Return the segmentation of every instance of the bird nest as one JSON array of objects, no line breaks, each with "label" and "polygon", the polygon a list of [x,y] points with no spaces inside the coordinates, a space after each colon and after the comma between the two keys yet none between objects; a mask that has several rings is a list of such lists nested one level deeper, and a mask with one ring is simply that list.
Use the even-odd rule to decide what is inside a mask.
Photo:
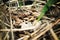
[{"label": "bird nest", "polygon": [[[60,24],[59,21],[60,23],[59,15],[58,18],[56,18],[57,14],[58,16],[59,14],[60,9],[57,7],[53,6],[53,7],[55,10],[52,9],[48,11],[46,15],[44,15],[40,21],[37,21],[37,18],[40,14],[41,9],[45,6],[41,4],[41,3],[36,5],[31,5],[23,6],[19,8],[15,8],[9,7],[7,9],[6,5],[0,5],[0,12],[1,10],[0,15],[0,40],[54,40],[52,39],[57,40],[58,40],[59,36],[60,31],[59,33],[60,27],[59,26]],[[55,14],[56,12],[56,16]],[[51,8],[52,8],[52,7],[51,6]],[[48,15],[48,13],[49,13],[49,14]]]}]

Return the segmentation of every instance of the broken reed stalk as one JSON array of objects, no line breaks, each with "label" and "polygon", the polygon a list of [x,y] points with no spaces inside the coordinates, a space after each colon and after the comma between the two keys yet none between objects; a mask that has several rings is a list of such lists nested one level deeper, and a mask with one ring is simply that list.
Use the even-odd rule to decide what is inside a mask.
[{"label": "broken reed stalk", "polygon": [[[40,33],[47,29],[49,25],[48,25],[47,21],[46,23],[42,24],[43,25],[39,27],[41,28],[37,28],[39,29],[38,31],[36,30],[33,34],[32,32],[32,36],[36,34],[38,35],[38,33]],[[45,26],[47,22],[47,27],[45,27]]]},{"label": "broken reed stalk", "polygon": [[44,31],[40,33],[38,34],[40,35],[38,35],[31,40],[35,40],[43,35],[49,30],[51,29],[50,24],[49,26],[50,28],[48,28]]},{"label": "broken reed stalk", "polygon": [[14,34],[12,29],[13,29],[12,19],[11,14],[10,12],[10,19],[11,31],[12,40],[14,40]]},{"label": "broken reed stalk", "polygon": [[44,29],[45,24],[44,24],[39,28],[37,29],[39,30],[37,30],[30,35],[32,36],[42,29],[43,27]]},{"label": "broken reed stalk", "polygon": [[[10,11],[9,12],[10,16],[10,25],[11,29],[10,27],[12,39],[10,40],[14,40],[14,36],[13,32],[12,28],[13,30],[12,18]],[[11,7],[9,2],[9,9],[10,10],[10,6]],[[9,1],[10,1],[11,0],[9,0]]]},{"label": "broken reed stalk", "polygon": [[[50,30],[50,32],[52,35],[54,39],[54,40],[58,40],[58,38],[53,29],[52,27]],[[47,23],[48,25],[50,24],[48,23]]]},{"label": "broken reed stalk", "polygon": [[[6,40],[7,37],[9,32],[7,32],[4,38],[4,40]],[[9,40],[8,38],[7,40]]]},{"label": "broken reed stalk", "polygon": [[54,32],[52,28],[51,27],[50,32],[52,35],[54,39],[55,40],[59,40],[57,36]]},{"label": "broken reed stalk", "polygon": [[[9,32],[6,32],[6,34],[4,38],[2,39],[5,40],[9,40],[9,34],[8,36]],[[4,28],[7,29],[7,27]]]},{"label": "broken reed stalk", "polygon": [[[51,24],[49,25],[48,25],[44,28],[42,29],[43,31],[39,31],[38,35],[31,40],[35,40],[40,37],[44,34],[49,30],[50,27],[51,29],[50,25],[53,25]],[[44,29],[45,29],[46,30],[44,30]]]},{"label": "broken reed stalk", "polygon": [[[58,38],[56,34],[54,32],[53,27],[52,29],[51,27],[50,32],[52,35],[54,39],[54,40],[58,40]],[[47,24],[49,25],[48,21]]]},{"label": "broken reed stalk", "polygon": [[[19,29],[11,29],[14,31],[22,31],[34,29],[36,27],[31,27],[31,28]],[[10,32],[12,30],[8,29],[0,29],[0,31],[9,31]]]},{"label": "broken reed stalk", "polygon": [[33,40],[35,40],[43,35],[49,30],[53,27],[54,27],[54,25],[58,24],[60,21],[60,19],[58,19],[54,24],[50,24],[48,28],[42,32],[40,33],[38,33],[40,34],[32,39]]}]

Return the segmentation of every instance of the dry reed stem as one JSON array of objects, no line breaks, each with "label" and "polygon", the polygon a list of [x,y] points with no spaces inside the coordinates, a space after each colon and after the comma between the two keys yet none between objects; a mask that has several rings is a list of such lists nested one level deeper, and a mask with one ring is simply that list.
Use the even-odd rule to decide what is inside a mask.
[{"label": "dry reed stem", "polygon": [[[53,27],[54,27],[54,25],[58,24],[60,21],[60,19],[59,19],[53,24],[51,24],[45,28],[47,29],[42,31],[44,32],[38,33],[40,34],[32,39],[33,40],[34,40],[42,36],[43,35],[49,30]],[[0,31],[10,31],[10,29],[1,29]],[[20,30],[16,29],[13,29],[13,31],[21,31],[21,28]],[[25,36],[26,39],[30,38],[29,37],[29,35],[26,36],[28,37]],[[38,30],[34,32],[40,31]],[[50,27],[49,28],[49,26],[50,26]],[[31,33],[31,35],[32,35],[32,34]]]},{"label": "dry reed stem", "polygon": [[[36,27],[30,27],[30,28],[18,29],[11,29],[14,31],[22,31],[34,29]],[[9,31],[10,32],[12,30],[8,29],[0,29],[0,31]]]},{"label": "dry reed stem", "polygon": [[51,27],[50,32],[52,35],[54,39],[55,40],[59,40],[57,36],[54,32],[52,28]]},{"label": "dry reed stem", "polygon": [[54,24],[50,24],[48,28],[47,26],[47,29],[42,32],[37,36],[32,39],[33,40],[35,40],[43,35],[49,30],[53,27],[54,27],[54,25],[58,24],[60,21],[60,19],[58,19]]},{"label": "dry reed stem", "polygon": [[35,34],[43,28],[44,28],[45,24],[43,24],[40,28],[31,34],[31,36],[35,35]]},{"label": "dry reed stem", "polygon": [[11,31],[12,40],[14,40],[14,34],[12,29],[13,29],[12,19],[11,12],[10,14],[10,19]]},{"label": "dry reed stem", "polygon": [[4,38],[4,40],[6,40],[7,37],[9,32],[7,32]]}]

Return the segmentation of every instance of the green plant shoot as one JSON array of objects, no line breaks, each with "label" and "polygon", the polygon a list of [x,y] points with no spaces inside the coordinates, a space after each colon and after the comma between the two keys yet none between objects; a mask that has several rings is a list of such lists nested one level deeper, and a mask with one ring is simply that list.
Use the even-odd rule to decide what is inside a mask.
[{"label": "green plant shoot", "polygon": [[51,6],[57,2],[59,0],[48,0],[48,1],[43,8],[40,15],[39,15],[37,20],[39,21],[45,14]]}]

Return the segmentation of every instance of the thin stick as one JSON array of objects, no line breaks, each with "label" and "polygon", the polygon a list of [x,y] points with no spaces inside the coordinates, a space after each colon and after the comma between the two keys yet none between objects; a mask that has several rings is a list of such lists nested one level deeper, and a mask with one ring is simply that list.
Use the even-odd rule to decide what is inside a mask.
[{"label": "thin stick", "polygon": [[[35,28],[36,27],[30,27],[30,28],[18,29],[11,29],[14,31],[20,31],[31,30]],[[0,31],[12,31],[9,29],[0,29]]]},{"label": "thin stick", "polygon": [[[8,36],[9,32],[6,32],[6,34],[4,38],[4,40],[7,40],[5,39],[9,40],[9,34]],[[7,27],[4,28],[7,29]]]},{"label": "thin stick", "polygon": [[[10,29],[11,29],[11,36],[12,36],[12,39],[11,40],[14,40],[14,34],[13,34],[13,30],[12,29],[13,29],[12,18],[10,11],[9,12],[10,13],[10,26],[12,27]],[[9,3],[9,7],[10,7],[10,3]],[[9,0],[10,2],[11,0]],[[10,10],[10,8],[9,9]],[[12,1],[13,1],[13,0]]]},{"label": "thin stick", "polygon": [[54,32],[53,29],[50,29],[50,33],[51,33],[54,39],[55,40],[59,40],[57,36]]},{"label": "thin stick", "polygon": [[46,28],[48,29],[40,33],[38,33],[40,34],[32,39],[33,40],[35,40],[43,35],[49,30],[51,29],[50,25],[51,25],[50,23],[49,28]]},{"label": "thin stick", "polygon": [[[58,40],[58,38],[56,34],[55,34],[53,29],[51,27],[50,32],[52,35],[54,39],[54,40]],[[49,23],[48,24],[49,26]]]},{"label": "thin stick", "polygon": [[7,32],[4,38],[4,40],[6,40],[6,36],[7,37],[9,32]]},{"label": "thin stick", "polygon": [[11,16],[11,12],[10,14],[10,18],[11,30],[12,40],[14,40],[14,36],[13,32],[12,28],[13,29],[12,19]]},{"label": "thin stick", "polygon": [[36,33],[43,28],[45,28],[43,27],[47,24],[42,24],[44,25],[40,25],[42,26],[37,30],[31,34],[32,36]]}]

